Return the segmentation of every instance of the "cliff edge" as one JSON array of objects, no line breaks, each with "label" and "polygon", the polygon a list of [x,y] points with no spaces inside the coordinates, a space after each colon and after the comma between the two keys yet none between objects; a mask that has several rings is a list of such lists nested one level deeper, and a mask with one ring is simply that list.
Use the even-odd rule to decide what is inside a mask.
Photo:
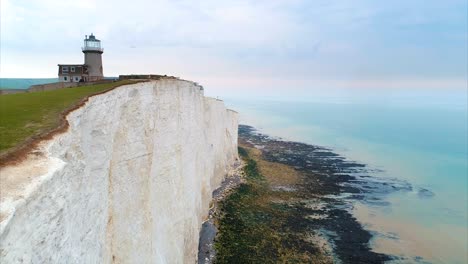
[{"label": "cliff edge", "polygon": [[203,220],[207,215],[212,191],[218,187],[237,159],[237,112],[226,109],[222,101],[204,97],[202,88],[192,82],[174,79],[162,79],[122,86],[103,94],[91,97],[85,105],[68,114],[69,129],[42,143],[21,163],[0,168],[0,259],[5,263],[196,263],[199,231]]}]

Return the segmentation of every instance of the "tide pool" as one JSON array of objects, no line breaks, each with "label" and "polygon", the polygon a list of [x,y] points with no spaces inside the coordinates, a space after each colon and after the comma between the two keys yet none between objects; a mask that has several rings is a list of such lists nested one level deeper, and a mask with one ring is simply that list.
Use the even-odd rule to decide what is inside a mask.
[{"label": "tide pool", "polygon": [[467,192],[468,184],[467,99],[466,91],[426,91],[418,89],[409,90],[391,94],[360,91],[331,97],[323,96],[314,97],[312,91],[308,97],[298,100],[283,100],[279,99],[257,100],[239,98],[225,99],[228,106],[240,112],[241,123],[251,125],[269,135],[331,148],[336,152],[350,159],[363,163],[376,170],[374,176],[408,182],[412,187],[412,191],[392,193],[386,196],[389,206],[372,206],[356,203],[353,212],[360,222],[369,230],[375,233],[372,245],[375,251],[400,256],[402,262],[463,263],[468,262],[466,253],[468,232]]}]

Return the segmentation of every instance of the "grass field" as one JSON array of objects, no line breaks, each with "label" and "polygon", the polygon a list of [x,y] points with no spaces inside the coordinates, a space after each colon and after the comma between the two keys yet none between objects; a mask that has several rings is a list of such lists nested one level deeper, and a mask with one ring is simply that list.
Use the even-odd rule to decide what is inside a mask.
[{"label": "grass field", "polygon": [[35,136],[59,126],[61,113],[79,103],[82,99],[94,94],[106,91],[121,85],[126,84],[133,83],[133,81],[121,81],[117,82],[61,89],[51,91],[27,93],[9,94],[0,96],[0,154],[4,153],[14,148],[31,137]]}]

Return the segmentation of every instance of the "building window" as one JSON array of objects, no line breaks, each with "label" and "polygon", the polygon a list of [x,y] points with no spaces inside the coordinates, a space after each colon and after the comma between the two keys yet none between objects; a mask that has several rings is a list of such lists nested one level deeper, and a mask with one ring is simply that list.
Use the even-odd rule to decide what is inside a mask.
[{"label": "building window", "polygon": [[77,77],[75,77],[75,81],[78,82],[79,80],[79,78]]},{"label": "building window", "polygon": [[64,78],[64,81],[67,81],[68,80],[67,76],[62,77]]},{"label": "building window", "polygon": [[62,66],[62,73],[68,73],[68,66]]},{"label": "building window", "polygon": [[72,72],[75,72],[75,67],[70,67],[70,71]]}]

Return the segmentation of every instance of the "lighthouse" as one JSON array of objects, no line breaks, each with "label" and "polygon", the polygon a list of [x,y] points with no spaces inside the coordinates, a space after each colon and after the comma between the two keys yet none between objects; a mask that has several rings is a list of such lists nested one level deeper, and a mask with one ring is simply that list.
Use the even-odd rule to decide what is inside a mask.
[{"label": "lighthouse", "polygon": [[84,63],[87,67],[88,73],[88,81],[95,81],[103,79],[103,74],[102,57],[103,49],[101,46],[101,41],[98,39],[91,33],[90,37],[85,36],[84,42],[84,46],[82,47],[82,51],[84,54]]},{"label": "lighthouse", "polygon": [[101,46],[101,41],[92,34],[88,36],[86,35],[84,40],[84,44],[82,48],[82,52],[84,53],[84,64],[58,64],[59,68],[58,74],[60,82],[87,82],[98,81],[104,78],[103,73],[102,57],[103,49]]}]

